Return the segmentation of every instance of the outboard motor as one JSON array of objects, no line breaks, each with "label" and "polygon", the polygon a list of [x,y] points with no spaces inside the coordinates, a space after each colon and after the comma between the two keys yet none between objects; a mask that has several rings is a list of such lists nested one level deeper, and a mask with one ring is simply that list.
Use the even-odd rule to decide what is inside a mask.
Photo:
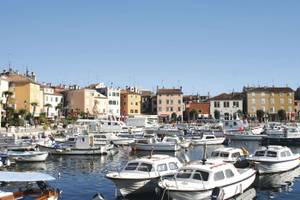
[{"label": "outboard motor", "polygon": [[215,187],[212,192],[211,199],[212,200],[224,200],[224,196],[225,194],[223,189],[219,187]]},{"label": "outboard motor", "polygon": [[99,193],[95,194],[92,198],[92,200],[105,200],[105,199],[101,193]]}]

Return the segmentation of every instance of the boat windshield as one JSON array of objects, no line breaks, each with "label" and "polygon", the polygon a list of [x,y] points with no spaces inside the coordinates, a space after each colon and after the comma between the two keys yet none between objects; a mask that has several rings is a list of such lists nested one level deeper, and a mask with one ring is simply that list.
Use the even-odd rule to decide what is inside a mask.
[{"label": "boat windshield", "polygon": [[209,174],[208,172],[200,171],[201,170],[197,170],[194,172],[193,179],[197,180],[206,181],[208,180]]},{"label": "boat windshield", "polygon": [[215,151],[213,152],[212,152],[211,156],[214,157],[218,157],[220,153],[219,151]]},{"label": "boat windshield", "polygon": [[227,152],[221,152],[220,155],[220,157],[227,158],[229,157],[229,153]]},{"label": "boat windshield", "polygon": [[134,162],[132,163],[128,163],[126,167],[125,166],[125,170],[131,171],[136,170],[137,167],[139,163],[138,162]]},{"label": "boat windshield", "polygon": [[176,178],[189,179],[191,177],[193,170],[189,169],[183,169],[185,170],[181,170],[177,173]]},{"label": "boat windshield", "polygon": [[141,163],[138,168],[138,171],[149,172],[152,170],[152,165],[150,164],[145,163]]},{"label": "boat windshield", "polygon": [[277,157],[277,152],[273,151],[267,151],[267,157]]},{"label": "boat windshield", "polygon": [[258,151],[254,154],[256,155],[254,156],[261,157],[265,155],[265,151]]}]

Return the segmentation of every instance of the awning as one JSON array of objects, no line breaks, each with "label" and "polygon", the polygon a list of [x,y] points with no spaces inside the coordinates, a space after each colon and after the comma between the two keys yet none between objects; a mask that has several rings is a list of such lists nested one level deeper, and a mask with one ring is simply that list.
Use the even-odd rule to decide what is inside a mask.
[{"label": "awning", "polygon": [[36,172],[7,172],[1,171],[0,174],[0,182],[29,182],[46,181],[50,181],[55,180],[55,178],[47,174],[40,173]]}]

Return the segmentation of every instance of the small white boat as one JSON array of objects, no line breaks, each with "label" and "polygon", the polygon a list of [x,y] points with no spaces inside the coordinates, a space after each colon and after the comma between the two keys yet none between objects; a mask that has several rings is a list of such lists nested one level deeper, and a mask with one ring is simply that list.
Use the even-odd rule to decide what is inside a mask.
[{"label": "small white boat", "polygon": [[115,172],[110,172],[106,174],[106,177],[114,182],[122,195],[125,196],[131,194],[136,194],[148,192],[154,192],[155,187],[156,187],[158,182],[161,177],[170,176],[174,175],[176,172],[182,165],[177,158],[166,155],[151,155],[153,156],[148,156],[129,161],[126,165],[121,171]]},{"label": "small white boat", "polygon": [[275,173],[282,172],[290,170],[299,166],[299,154],[295,154],[289,149],[291,148],[280,146],[266,146],[268,147],[263,147],[257,150],[254,154],[249,156],[247,160],[255,165],[255,167],[260,174],[271,173]]},{"label": "small white boat", "polygon": [[69,137],[67,142],[60,144],[56,144],[56,143],[48,145],[38,145],[40,150],[49,152],[50,154],[63,155],[96,155],[107,154],[113,147],[113,145],[105,142],[104,144],[95,144],[96,142],[93,134],[83,134],[85,135],[80,135],[73,137]]},{"label": "small white boat", "polygon": [[166,142],[171,143],[178,144],[183,148],[187,148],[191,146],[191,141],[189,140],[184,139],[183,137],[173,136],[165,136],[162,141],[162,142]]},{"label": "small white boat", "polygon": [[[33,172],[11,172],[1,171],[0,174],[0,182],[11,183],[20,183],[17,185],[24,184],[23,188],[20,185],[17,191],[0,191],[0,199],[3,200],[8,200],[27,199],[27,196],[28,197],[41,200],[58,200],[58,199],[60,195],[60,191],[48,185],[47,181],[51,181],[55,180],[55,178],[49,175],[41,173]],[[1,188],[1,190],[5,190],[5,186]],[[33,184],[34,181],[37,184]]]},{"label": "small white boat", "polygon": [[256,171],[250,168],[240,169],[235,168],[233,164],[229,163],[220,162],[200,161],[193,161],[180,169],[173,178],[168,178],[163,180],[159,182],[159,186],[164,192],[167,195],[173,199],[189,200],[194,199],[210,199],[214,190],[218,189],[219,194],[223,194],[223,199],[228,199],[237,195],[241,194],[248,188],[249,188],[254,181],[256,177]]},{"label": "small white boat", "polygon": [[41,162],[46,161],[46,160],[48,156],[48,152],[46,151],[30,151],[18,152],[10,151],[6,153],[10,158],[17,162]]},{"label": "small white boat", "polygon": [[133,149],[135,150],[152,151],[152,150],[157,151],[177,151],[181,149],[181,147],[179,144],[172,141],[173,142],[162,141],[158,141],[157,138],[149,138],[151,139],[143,140],[139,140],[135,142],[132,146]]},{"label": "small white boat", "polygon": [[192,140],[192,145],[213,145],[224,144],[222,143],[226,140],[225,139],[224,137],[217,137],[213,135],[208,135],[204,134],[200,137],[193,137]]}]

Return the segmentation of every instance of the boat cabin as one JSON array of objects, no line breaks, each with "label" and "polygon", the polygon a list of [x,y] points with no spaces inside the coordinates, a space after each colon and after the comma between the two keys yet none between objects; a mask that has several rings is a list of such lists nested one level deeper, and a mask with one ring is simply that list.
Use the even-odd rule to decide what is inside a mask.
[{"label": "boat cabin", "polygon": [[266,146],[268,147],[263,147],[255,152],[254,154],[249,157],[254,158],[254,157],[259,158],[264,158],[273,159],[275,158],[280,159],[284,159],[293,156],[293,154],[289,148],[288,147],[278,146]]},{"label": "boat cabin", "polygon": [[142,158],[130,161],[127,164],[123,169],[124,172],[138,171],[145,172],[150,172],[163,173],[178,170],[182,165],[177,158],[166,155],[153,155],[150,157],[142,157]]},{"label": "boat cabin", "polygon": [[215,150],[211,153],[211,158],[209,159],[220,159],[226,162],[234,162],[238,160],[241,156],[244,156],[242,149],[238,148],[219,148]]}]

